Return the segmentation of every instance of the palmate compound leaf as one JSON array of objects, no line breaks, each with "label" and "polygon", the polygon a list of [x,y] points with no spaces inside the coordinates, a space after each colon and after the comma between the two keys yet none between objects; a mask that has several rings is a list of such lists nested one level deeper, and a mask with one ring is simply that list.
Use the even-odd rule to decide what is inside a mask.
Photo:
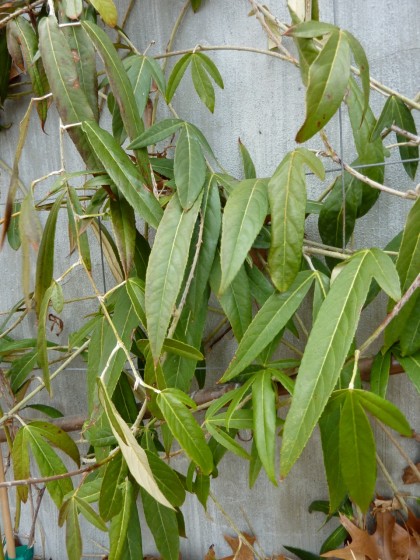
[{"label": "palmate compound leaf", "polygon": [[299,370],[291,406],[285,422],[281,456],[281,477],[286,476],[302,452],[333,391],[356,331],[361,311],[373,277],[388,295],[392,294],[397,301],[400,297],[399,281],[393,261],[378,249],[359,251],[342,267],[330,290],[321,306],[309,337]]},{"label": "palmate compound leaf", "polygon": [[304,170],[304,163],[309,167],[323,180],[325,173],[322,163],[313,153],[306,149],[301,148],[289,153],[278,166],[268,185],[268,192],[271,215],[271,243],[268,258],[268,264],[272,281],[279,291],[286,291],[294,280],[299,270],[302,257],[302,246],[303,240],[307,197],[306,192],[306,182]]},{"label": "palmate compound leaf", "polygon": [[221,251],[221,281],[219,289],[220,293],[224,292],[235,277],[243,263],[252,245],[264,222],[268,208],[267,179],[247,179],[239,183],[229,197],[225,207],[222,222]]},{"label": "palmate compound leaf", "polygon": [[159,488],[152,473],[145,451],[139,445],[130,429],[118,413],[108,395],[102,380],[98,378],[99,393],[99,397],[108,419],[113,433],[119,445],[124,458],[131,473],[137,483],[159,502],[167,507],[172,509],[171,504],[163,494]]}]

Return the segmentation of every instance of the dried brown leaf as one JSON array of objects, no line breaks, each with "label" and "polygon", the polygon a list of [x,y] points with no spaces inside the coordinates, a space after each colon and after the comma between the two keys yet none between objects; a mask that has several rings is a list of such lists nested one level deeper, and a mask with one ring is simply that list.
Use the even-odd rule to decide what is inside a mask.
[{"label": "dried brown leaf", "polygon": [[209,548],[208,552],[207,553],[204,558],[204,560],[212,560],[216,558],[216,557],[214,549],[214,544],[212,544]]},{"label": "dried brown leaf", "polygon": [[[411,466],[407,466],[404,470],[402,477],[403,483],[406,484],[410,484],[419,483],[420,481],[418,477],[418,474],[413,470]],[[417,463],[416,466],[419,471],[420,471],[420,463]]]},{"label": "dried brown leaf", "polygon": [[[233,552],[233,555],[220,559],[223,560],[254,560],[254,555],[248,546],[246,546],[239,537],[232,537],[228,535],[224,535],[225,540],[229,545]],[[255,537],[246,533],[242,533],[242,535],[250,545],[253,545],[256,539]]]}]

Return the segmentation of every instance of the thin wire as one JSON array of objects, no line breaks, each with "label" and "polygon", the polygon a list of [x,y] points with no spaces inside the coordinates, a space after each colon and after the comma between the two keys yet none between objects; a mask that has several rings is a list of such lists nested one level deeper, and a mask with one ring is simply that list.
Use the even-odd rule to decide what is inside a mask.
[{"label": "thin wire", "polygon": [[[345,186],[344,163],[344,150],[343,133],[342,110],[340,103],[338,114],[339,120],[339,137],[340,151],[341,173],[342,206],[342,249],[344,250],[346,247],[346,191]],[[334,25],[337,25],[337,3],[333,1],[333,17]]]}]

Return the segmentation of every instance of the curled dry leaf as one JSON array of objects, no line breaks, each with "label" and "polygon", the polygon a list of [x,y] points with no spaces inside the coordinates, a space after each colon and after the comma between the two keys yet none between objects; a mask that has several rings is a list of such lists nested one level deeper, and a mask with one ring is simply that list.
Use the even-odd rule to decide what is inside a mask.
[{"label": "curled dry leaf", "polygon": [[[222,558],[221,560],[254,560],[254,555],[251,549],[238,537],[232,537],[228,535],[224,535],[225,540],[233,551],[233,555]],[[253,545],[256,540],[255,537],[246,533],[242,533],[242,535],[251,546]]]},{"label": "curled dry leaf", "polygon": [[[407,466],[404,470],[402,477],[403,483],[406,484],[410,484],[419,483],[420,479],[418,475],[413,469],[411,466]],[[419,470],[420,472],[420,463],[416,463],[417,470]]]},{"label": "curled dry leaf", "polygon": [[214,544],[212,544],[209,548],[208,552],[207,553],[204,558],[204,560],[214,560],[216,557],[214,549]]}]

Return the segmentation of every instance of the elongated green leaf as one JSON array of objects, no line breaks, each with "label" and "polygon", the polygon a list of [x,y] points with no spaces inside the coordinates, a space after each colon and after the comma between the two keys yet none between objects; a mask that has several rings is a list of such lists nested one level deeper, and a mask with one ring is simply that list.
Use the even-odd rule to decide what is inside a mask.
[{"label": "elongated green leaf", "polygon": [[146,107],[151,85],[152,72],[147,57],[140,56],[128,57],[125,62],[126,62],[127,74],[130,80],[137,105],[138,113],[142,116]]},{"label": "elongated green leaf", "polygon": [[192,57],[192,53],[187,53],[176,63],[167,82],[166,99],[168,103],[172,100],[174,94],[187,68],[191,61]]},{"label": "elongated green leaf", "polygon": [[[62,461],[47,442],[41,437],[37,431],[28,426],[25,427],[27,440],[29,443],[42,477],[47,477],[66,473],[67,471]],[[73,491],[73,485],[70,478],[63,478],[58,480],[52,481],[46,484],[48,490],[57,507],[61,507],[65,495]]]},{"label": "elongated green leaf", "polygon": [[350,75],[350,49],[348,41],[343,31],[339,30],[332,33],[321,51],[310,67],[307,93],[306,98],[306,116],[305,121],[296,136],[296,142],[304,142],[322,129],[332,117],[340,105],[345,93]]},{"label": "elongated green leaf", "polygon": [[179,556],[179,547],[178,524],[175,511],[166,508],[160,504],[141,489],[142,503],[146,521],[151,531],[158,550],[164,560],[178,560]]},{"label": "elongated green leaf", "polygon": [[104,521],[107,521],[111,519],[120,512],[123,505],[123,492],[121,488],[121,485],[127,474],[127,465],[120,452],[107,464],[105,470],[100,490],[99,503],[99,511],[101,516]]},{"label": "elongated green leaf", "polygon": [[247,451],[232,437],[223,429],[215,426],[209,422],[205,425],[209,433],[220,445],[224,446],[227,450],[244,459],[251,459]]},{"label": "elongated green leaf", "polygon": [[51,285],[46,291],[41,302],[38,318],[39,322],[38,324],[37,353],[37,361],[43,372],[43,380],[47,391],[51,394],[51,387],[48,360],[46,325],[47,315],[51,296],[54,288]]},{"label": "elongated green leaf", "polygon": [[101,17],[105,23],[111,27],[116,27],[118,19],[118,15],[116,7],[113,0],[88,0],[94,7],[98,12]]},{"label": "elongated green leaf", "polygon": [[252,319],[252,310],[251,295],[249,283],[244,267],[241,267],[233,280],[221,296],[220,293],[220,280],[221,276],[220,259],[218,255],[216,255],[211,273],[210,282],[213,292],[217,294],[218,299],[232,327],[234,334],[238,341],[241,340]]},{"label": "elongated green leaf", "polygon": [[0,59],[2,66],[2,72],[0,76],[0,107],[3,108],[3,103],[7,96],[8,89],[9,85],[9,78],[12,59],[8,51],[7,45],[6,34],[6,29],[4,28],[0,30]]},{"label": "elongated green leaf", "polygon": [[376,394],[384,398],[385,398],[387,390],[391,361],[391,354],[388,350],[384,355],[380,351],[375,357],[372,366],[370,376],[370,382],[371,390]]},{"label": "elongated green leaf", "polygon": [[228,415],[227,413],[223,413],[213,416],[207,420],[207,423],[212,425],[221,427],[226,428],[228,421],[229,423],[230,429],[247,430],[252,430],[254,426],[253,421],[253,411],[249,409],[240,409],[235,411],[232,415]]},{"label": "elongated green leaf", "polygon": [[188,212],[183,211],[175,194],[167,207],[156,235],[155,241],[150,255],[146,278],[145,298],[148,334],[154,361],[158,360],[181,286],[183,279],[178,270],[184,270],[187,263],[191,239],[201,202],[200,197]]},{"label": "elongated green leaf", "polygon": [[324,174],[324,170],[320,161],[309,150],[299,149],[288,154],[283,160],[276,170],[268,185],[268,192],[271,214],[271,243],[268,258],[268,262],[271,278],[278,291],[286,291],[294,280],[299,270],[302,257],[302,249],[306,208],[306,184],[303,163],[309,165],[315,172]]},{"label": "elongated green leaf", "polygon": [[111,217],[113,228],[121,262],[123,267],[126,279],[129,275],[133,264],[135,247],[136,233],[135,215],[133,209],[123,197],[116,200],[110,200],[110,205]]},{"label": "elongated green leaf", "polygon": [[240,138],[238,139],[240,151],[244,172],[245,179],[256,179],[257,176],[254,164],[247,148],[242,142]]},{"label": "elongated green leaf", "polygon": [[199,143],[191,127],[186,123],[181,131],[176,145],[174,161],[174,174],[178,197],[181,204],[184,210],[189,210],[196,200],[202,190],[205,181],[206,169],[205,160]]},{"label": "elongated green leaf", "polygon": [[363,511],[367,510],[374,493],[376,478],[376,466],[375,443],[371,427],[367,418],[353,391],[349,391],[343,405],[340,420],[340,463],[342,474],[350,496]]},{"label": "elongated green leaf", "polygon": [[212,455],[208,447],[202,430],[188,409],[179,398],[179,393],[172,389],[167,389],[158,394],[157,399],[157,403],[171,431],[188,456],[199,466],[204,474],[210,474],[213,469]]},{"label": "elongated green leaf", "polygon": [[9,373],[11,384],[12,391],[16,393],[18,389],[22,386],[26,379],[36,366],[37,364],[37,351],[33,351],[26,354],[12,363]]},{"label": "elongated green leaf", "polygon": [[379,138],[381,133],[385,128],[389,128],[393,123],[393,97],[391,96],[387,98],[387,99],[384,105],[381,113],[379,117],[371,134],[371,140],[373,141]]},{"label": "elongated green leaf", "polygon": [[99,161],[101,161],[112,180],[129,203],[140,216],[154,227],[157,228],[162,215],[162,210],[157,200],[150,191],[145,188],[141,177],[137,169],[133,164],[128,156],[108,132],[102,129],[93,121],[85,121],[82,126],[91,146],[95,153]]},{"label": "elongated green leaf", "polygon": [[269,478],[274,484],[277,484],[275,472],[276,429],[276,420],[277,414],[275,398],[275,393],[271,379],[271,374],[270,369],[255,373],[255,380],[252,386],[252,398],[254,417],[254,436],[259,456]]},{"label": "elongated green leaf", "polygon": [[60,449],[70,457],[71,457],[76,464],[80,467],[80,456],[78,448],[73,439],[65,432],[60,428],[51,423],[40,421],[33,421],[28,424],[32,431],[36,432],[45,439],[49,440],[54,446]]},{"label": "elongated green leaf", "polygon": [[[396,125],[402,129],[407,131],[415,135],[417,135],[416,125],[412,114],[403,101],[396,97],[391,97],[393,106],[393,117]],[[399,148],[399,153],[405,169],[410,178],[414,181],[418,165],[418,161],[404,161],[411,159],[415,160],[419,158],[419,146],[417,145],[412,146],[402,145]],[[396,138],[399,143],[407,143],[407,138],[400,134],[396,133]]]},{"label": "elongated green leaf", "polygon": [[78,515],[79,514],[76,502],[72,497],[63,505],[63,507],[60,511],[61,516],[65,517],[66,523],[66,549],[69,560],[80,560],[82,554],[83,546],[79,522]]},{"label": "elongated green leaf", "polygon": [[180,356],[181,356],[199,361],[204,359],[203,354],[197,349],[190,345],[180,341],[174,339],[166,338],[163,347],[164,351],[171,352]]},{"label": "elongated green leaf", "polygon": [[194,87],[201,100],[212,113],[214,112],[215,102],[215,93],[214,88],[210,79],[200,58],[196,54],[192,55],[191,72]]},{"label": "elongated green leaf", "polygon": [[249,469],[249,488],[252,489],[259,475],[262,468],[262,464],[256,446],[254,438],[252,442],[251,453],[251,457]]},{"label": "elongated green leaf", "polygon": [[208,56],[201,52],[194,53],[194,58],[200,60],[202,65],[207,71],[210,76],[221,89],[225,88],[224,87],[223,79],[217,67],[213,61]]},{"label": "elongated green leaf", "polygon": [[[201,305],[202,299],[208,283],[215,255],[220,233],[221,225],[221,207],[220,198],[215,179],[212,175],[208,181],[204,191],[203,199],[200,214],[200,228],[202,223],[202,243],[201,245],[194,277],[186,300],[194,311]],[[193,249],[198,250],[198,248]]]},{"label": "elongated green leaf", "polygon": [[362,407],[367,410],[378,419],[400,433],[405,436],[410,437],[412,433],[410,426],[406,418],[398,408],[390,402],[380,396],[370,392],[357,389],[355,389],[352,396],[353,400],[358,400]]},{"label": "elongated green leaf", "polygon": [[[54,16],[42,18],[39,24],[39,47],[44,67],[57,109],[64,125],[77,123],[87,120],[94,120],[94,115],[84,91],[80,87],[79,78],[71,50]],[[96,162],[89,145],[79,126],[68,128],[68,132],[89,169],[97,168]]]},{"label": "elongated green leaf", "polygon": [[420,304],[419,300],[420,294],[418,293],[411,297],[413,299],[411,312],[408,317],[400,336],[400,345],[402,354],[408,356],[416,353],[420,348]]},{"label": "elongated green leaf", "polygon": [[64,3],[64,8],[66,17],[73,20],[77,20],[81,14],[83,9],[82,0],[64,0],[63,5]]},{"label": "elongated green leaf", "polygon": [[61,204],[64,194],[62,194],[55,201],[49,213],[44,229],[39,250],[37,261],[35,288],[34,294],[37,314],[39,315],[42,300],[46,291],[51,284],[52,280],[54,264],[54,256],[55,234],[57,219]]},{"label": "elongated green leaf", "polygon": [[372,255],[371,251],[362,251],[354,256],[346,263],[333,283],[330,290],[319,311],[308,341],[298,374],[292,404],[285,422],[281,458],[281,476],[286,476],[304,448],[335,386],[355,334],[361,310],[367,295],[372,277],[376,278],[385,290],[397,290],[398,282],[395,278],[395,270],[390,285],[384,275],[382,255],[380,259],[380,269],[378,270],[378,254]]},{"label": "elongated green leaf", "polygon": [[420,353],[410,356],[406,357],[402,356],[397,356],[406,373],[408,377],[411,381],[420,394]]},{"label": "elongated green leaf", "polygon": [[369,64],[364,50],[358,39],[348,31],[344,31],[344,33],[352,51],[354,58],[356,63],[359,68],[360,76],[361,81],[364,95],[364,106],[362,116],[362,121],[368,109],[369,105],[370,87]]},{"label": "elongated green leaf", "polygon": [[321,439],[324,463],[329,493],[329,512],[331,513],[337,510],[347,493],[347,489],[343,479],[340,463],[339,443],[340,439],[339,431],[341,411],[339,407],[332,409],[327,406],[319,421]]},{"label": "elongated green leaf", "polygon": [[161,459],[156,454],[146,450],[146,454],[153,474],[159,487],[173,506],[179,507],[185,502],[185,491],[176,473]]},{"label": "elongated green leaf", "polygon": [[315,21],[306,21],[301,23],[294,25],[288,29],[285,35],[301,38],[313,38],[320,37],[329,33],[336,32],[338,28],[331,24],[323,22]]},{"label": "elongated green leaf", "polygon": [[130,149],[142,148],[151,145],[155,144],[165,139],[174,134],[184,125],[184,121],[177,119],[165,119],[154,124],[131,142],[128,147]]},{"label": "elongated green leaf", "polygon": [[79,510],[88,522],[100,530],[105,532],[109,531],[105,523],[92,507],[83,499],[76,495],[74,499],[77,505],[78,510]]},{"label": "elongated green leaf", "polygon": [[98,94],[95,51],[93,45],[86,32],[81,26],[67,26],[63,28],[64,34],[71,49],[75,54],[74,58],[81,88],[85,94],[94,115],[96,121],[99,119],[98,99]]},{"label": "elongated green leaf", "polygon": [[7,237],[9,245],[13,250],[17,251],[21,247],[20,229],[19,225],[21,204],[22,203],[14,201],[12,209],[12,214],[9,226],[7,232]]},{"label": "elongated green leaf", "polygon": [[[130,140],[134,140],[137,136],[143,132],[144,128],[143,122],[138,111],[136,102],[132,87],[123,65],[110,39],[104,31],[95,24],[86,20],[81,24],[88,34],[104,63],[105,68],[114,97],[117,102],[124,125]],[[148,186],[151,186],[151,178],[147,150],[136,150],[136,155],[141,176]]]},{"label": "elongated green leaf", "polygon": [[136,482],[158,501],[168,507],[173,508],[159,488],[154,478],[145,452],[140,446],[128,426],[117,412],[114,405],[108,396],[104,384],[100,378],[98,382],[99,388],[99,396],[111,426],[112,431],[121,449],[121,451],[129,469]]},{"label": "elongated green leaf", "polygon": [[267,187],[267,180],[261,179],[245,180],[239,183],[228,199],[224,211],[222,223],[221,252],[221,264],[222,276],[219,291],[223,293],[235,277],[244,261],[254,241],[264,222],[268,210]]},{"label": "elongated green leaf", "polygon": [[138,509],[136,500],[134,499],[131,503],[131,510],[129,514],[127,533],[122,556],[123,560],[138,560],[139,558],[143,558],[142,545],[142,537],[141,528]]},{"label": "elongated green leaf", "polygon": [[305,272],[300,272],[295,281],[287,292],[281,294],[277,292],[270,296],[254,318],[247,330],[239,345],[235,355],[220,382],[226,382],[235,377],[256,358],[286,324],[299,306],[309,289],[313,281],[314,277],[313,273]]},{"label": "elongated green leaf", "polygon": [[[25,65],[28,74],[31,80],[33,91],[37,97],[41,97],[45,95],[49,92],[48,82],[43,65],[41,60],[34,61],[34,58],[38,50],[38,40],[35,32],[28,20],[21,16],[10,22],[7,27],[8,43],[11,36],[15,38],[18,43]],[[42,128],[44,128],[49,104],[49,100],[45,99],[37,102],[37,110],[41,123]]]},{"label": "elongated green leaf", "polygon": [[80,217],[85,213],[78,197],[75,189],[69,185],[68,188],[68,207],[69,222],[73,217],[75,231],[77,238],[78,247],[79,251],[87,270],[91,271],[91,260],[88,236],[86,231],[82,230]]},{"label": "elongated green leaf", "polygon": [[294,389],[294,380],[288,375],[283,371],[270,367],[268,370],[271,376],[283,386],[287,390],[290,395],[293,395]]},{"label": "elongated green leaf", "polygon": [[137,512],[135,491],[133,485],[129,479],[127,478],[122,485],[122,506],[120,512],[112,519],[109,533],[110,545],[109,560],[120,560],[124,559],[124,555],[130,520],[133,514],[134,508]]},{"label": "elongated green leaf", "polygon": [[146,330],[145,297],[145,286],[144,281],[139,278],[135,277],[130,277],[126,283],[126,287],[127,293],[131,301],[134,310],[139,320],[143,330]]},{"label": "elongated green leaf", "polygon": [[[21,427],[16,434],[13,443],[11,454],[13,465],[14,478],[17,480],[27,480],[30,476],[30,462],[28,448],[28,444],[27,431],[25,427]],[[25,503],[26,503],[28,496],[28,485],[17,486],[17,493],[20,499]]]}]

